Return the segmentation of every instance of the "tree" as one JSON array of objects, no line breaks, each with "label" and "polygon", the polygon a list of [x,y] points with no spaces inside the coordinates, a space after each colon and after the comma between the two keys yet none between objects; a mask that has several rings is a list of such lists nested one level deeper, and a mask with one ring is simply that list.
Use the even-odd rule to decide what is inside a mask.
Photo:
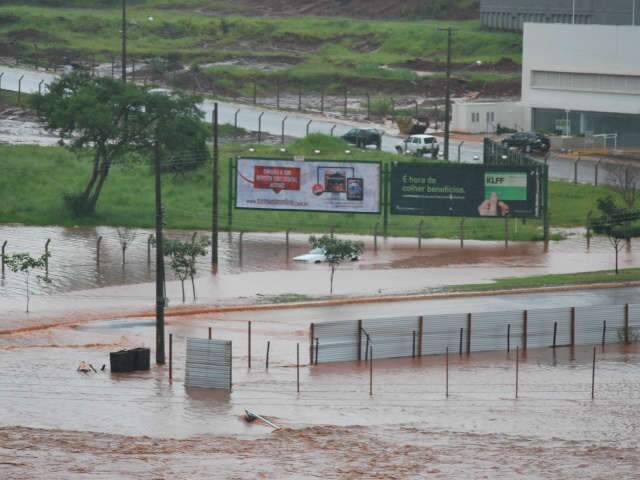
[{"label": "tree", "polygon": [[164,246],[164,253],[170,260],[170,267],[181,283],[182,297],[183,304],[186,300],[184,283],[188,277],[191,279],[194,302],[196,299],[196,294],[194,278],[197,272],[197,258],[200,256],[206,256],[209,240],[205,237],[200,237],[194,236],[191,242],[184,242],[180,240],[166,240]]},{"label": "tree", "polygon": [[[25,279],[26,287],[26,312],[29,313],[30,298],[31,294],[30,289],[30,278],[31,270],[45,268],[47,260],[51,255],[48,253],[36,258],[27,253],[19,253],[8,256],[5,256],[5,263],[13,273],[22,273]],[[36,280],[48,282],[49,281],[46,276],[38,275]]]},{"label": "tree", "polygon": [[331,267],[330,284],[330,293],[333,294],[333,283],[336,269],[339,265],[348,260],[350,261],[361,255],[364,249],[364,243],[347,240],[341,240],[325,234],[321,237],[310,236],[309,241],[313,248],[319,248],[324,251],[326,260]]},{"label": "tree", "polygon": [[202,113],[197,107],[198,97],[178,95],[171,96],[154,93],[143,87],[109,78],[98,77],[92,78],[86,73],[79,72],[64,76],[53,82],[47,93],[35,96],[34,105],[46,128],[59,136],[60,143],[79,153],[91,151],[93,158],[92,172],[83,192],[67,195],[67,203],[74,215],[90,215],[94,213],[105,182],[113,165],[131,153],[150,154],[150,145],[157,141],[161,143],[164,151],[163,158],[171,158],[171,166],[182,164],[192,167],[198,159],[202,161],[208,157],[203,147],[207,132],[201,121]]},{"label": "tree", "polygon": [[638,184],[640,181],[640,169],[631,165],[623,163],[608,163],[606,167],[609,179],[613,186],[620,194],[625,204],[629,208],[634,208],[637,199],[638,189]]},{"label": "tree", "polygon": [[619,253],[622,249],[625,241],[630,241],[631,238],[640,237],[640,211],[617,206],[611,195],[598,200],[598,208],[602,214],[601,216],[591,220],[591,227],[595,233],[606,234],[615,252],[615,273],[619,274]]}]

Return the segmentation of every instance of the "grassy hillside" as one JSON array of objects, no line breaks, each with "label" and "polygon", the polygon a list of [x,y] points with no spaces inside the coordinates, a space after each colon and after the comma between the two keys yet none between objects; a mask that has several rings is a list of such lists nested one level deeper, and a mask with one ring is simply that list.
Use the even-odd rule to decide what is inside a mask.
[{"label": "grassy hillside", "polygon": [[[522,38],[519,34],[482,31],[478,21],[363,20],[309,16],[289,17],[219,16],[196,13],[193,5],[177,10],[167,8],[167,3],[153,0],[129,8],[128,45],[130,56],[139,63],[151,61],[154,74],[172,78],[172,72],[178,70],[178,76],[184,76],[183,66],[192,67],[198,78],[194,86],[231,93],[246,92],[253,78],[268,84],[281,80],[286,86],[333,90],[346,87],[363,91],[424,94],[432,91],[441,93],[443,65],[446,53],[446,34],[438,29],[451,24],[455,27],[453,54],[456,70],[466,70],[457,76],[457,90],[481,90],[505,82],[517,82]],[[120,53],[120,11],[114,7],[97,9],[35,7],[22,5],[0,6],[0,49],[26,62],[47,65],[71,60],[89,62],[94,56],[98,62],[109,62]],[[427,61],[427,72],[419,75],[411,65]],[[481,67],[465,68],[478,59],[486,63]],[[502,88],[493,88],[498,94]]]},{"label": "grassy hillside", "polygon": [[[68,225],[126,225],[144,227],[153,227],[154,213],[153,179],[149,165],[135,164],[120,165],[112,169],[99,203],[97,217],[77,219],[70,216],[64,206],[63,193],[79,191],[87,180],[91,165],[89,158],[80,158],[61,148],[16,147],[0,146],[0,168],[4,172],[0,179],[0,222],[17,222],[40,225],[49,224]],[[281,231],[288,228],[302,232],[325,232],[335,225],[338,232],[371,234],[376,223],[382,224],[382,216],[367,215],[290,212],[252,211],[234,211],[233,229],[256,231]],[[167,225],[171,228],[208,228],[210,221],[211,197],[210,165],[179,178],[167,173],[163,179],[164,200]],[[589,210],[595,208],[596,199],[610,192],[606,187],[577,186],[569,183],[555,182],[551,185],[551,219],[554,226],[569,227],[583,225]],[[419,222],[424,219],[424,237],[458,238],[460,219],[435,217],[390,216],[390,234],[397,236],[416,236]],[[321,150],[320,158],[345,158],[344,151],[345,145],[340,140],[314,135],[289,146],[289,153],[302,154],[309,158],[318,157],[312,153],[317,148]],[[465,238],[486,239],[502,239],[504,230],[504,219],[467,219],[465,223]],[[235,155],[248,154],[248,146],[226,145],[222,149],[221,182],[221,220],[223,227],[227,227],[228,159]],[[524,240],[541,239],[541,222],[529,220],[525,225],[521,221],[510,220],[511,238]],[[398,156],[374,151],[356,152],[348,158],[389,162],[398,160]],[[257,146],[255,155],[280,156],[279,149],[273,147]]]}]

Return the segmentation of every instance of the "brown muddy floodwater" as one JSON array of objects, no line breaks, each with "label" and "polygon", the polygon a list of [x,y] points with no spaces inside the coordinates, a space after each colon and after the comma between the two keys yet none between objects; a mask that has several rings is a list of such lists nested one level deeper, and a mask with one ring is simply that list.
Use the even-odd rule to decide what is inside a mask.
[{"label": "brown muddy floodwater", "polygon": [[[253,327],[252,369],[247,369],[246,313],[169,318],[168,332],[174,333],[174,381],[170,384],[166,367],[153,367],[150,372],[126,375],[77,373],[76,368],[81,359],[99,368],[108,361],[108,352],[120,348],[154,344],[152,319],[109,320],[0,337],[0,479],[159,478],[333,478],[406,478],[571,479],[638,478],[640,417],[640,349],[637,345],[597,347],[596,400],[591,400],[591,347],[530,350],[520,361],[519,399],[515,399],[515,353],[501,352],[449,358],[449,398],[445,398],[445,365],[442,357],[374,361],[373,396],[369,395],[369,371],[364,363],[308,366],[307,319],[290,311],[286,317],[275,312],[263,313]],[[233,340],[233,390],[229,393],[187,388],[183,385],[185,337],[206,335],[207,327],[212,327],[215,338]],[[263,425],[245,423],[241,418],[245,408],[260,413],[284,428],[276,432]],[[296,394],[295,343],[302,345],[301,392]],[[264,367],[267,340],[271,341],[270,369]]]}]

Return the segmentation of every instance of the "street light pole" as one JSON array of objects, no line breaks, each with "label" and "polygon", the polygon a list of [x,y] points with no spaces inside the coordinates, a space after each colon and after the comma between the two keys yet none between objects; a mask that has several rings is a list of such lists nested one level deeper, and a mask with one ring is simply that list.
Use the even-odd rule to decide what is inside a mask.
[{"label": "street light pole", "polygon": [[122,60],[122,81],[126,83],[126,67],[127,61],[126,38],[127,34],[126,27],[126,0],[122,0],[122,54],[121,52],[122,57],[121,62]]},{"label": "street light pole", "polygon": [[452,39],[453,29],[450,27],[439,29],[447,32],[447,53],[446,76],[445,115],[444,149],[444,159],[449,160],[450,129],[451,111],[451,68],[452,46]]},{"label": "street light pole", "polygon": [[155,192],[156,228],[156,363],[160,365],[165,364],[164,323],[164,310],[166,293],[164,287],[164,262],[163,239],[163,215],[162,204],[161,181],[161,155],[159,142],[156,137],[154,148],[155,172]]}]

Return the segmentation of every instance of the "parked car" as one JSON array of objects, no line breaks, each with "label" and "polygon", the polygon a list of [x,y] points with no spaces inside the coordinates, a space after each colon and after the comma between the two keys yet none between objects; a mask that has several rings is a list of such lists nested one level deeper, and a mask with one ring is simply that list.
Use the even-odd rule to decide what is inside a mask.
[{"label": "parked car", "polygon": [[382,134],[380,131],[373,129],[364,129],[354,128],[341,137],[350,144],[357,146],[359,148],[365,148],[370,145],[375,145],[378,150],[381,150]]},{"label": "parked car", "polygon": [[[322,263],[326,261],[325,251],[321,248],[315,248],[306,254],[295,257],[293,260],[297,262],[318,264]],[[355,256],[351,258],[351,261],[358,261],[360,257]]]},{"label": "parked car", "polygon": [[421,156],[428,154],[437,159],[440,147],[437,138],[433,136],[424,134],[420,134],[418,135],[412,135],[396,146],[397,153],[402,154],[413,154]]},{"label": "parked car", "polygon": [[536,151],[541,152],[547,152],[550,147],[550,140],[543,135],[537,133],[527,132],[518,132],[502,140],[502,146],[506,148],[516,148],[524,152],[529,153]]}]

